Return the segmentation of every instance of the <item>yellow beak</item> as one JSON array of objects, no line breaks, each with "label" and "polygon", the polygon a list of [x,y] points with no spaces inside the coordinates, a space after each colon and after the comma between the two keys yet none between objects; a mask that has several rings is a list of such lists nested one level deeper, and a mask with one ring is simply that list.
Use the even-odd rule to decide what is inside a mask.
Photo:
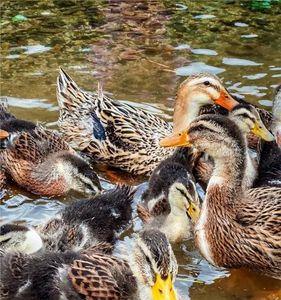
[{"label": "yellow beak", "polygon": [[185,147],[191,146],[187,132],[185,130],[179,133],[176,133],[164,138],[160,141],[160,146],[163,147],[172,147],[187,146]]},{"label": "yellow beak", "polygon": [[10,134],[6,131],[0,129],[0,139],[4,139],[8,137],[9,135]]},{"label": "yellow beak", "polygon": [[152,288],[152,299],[155,300],[177,300],[177,296],[172,282],[172,278],[170,274],[168,276],[166,279],[162,279],[160,275],[158,274],[156,274],[156,281],[153,287]]},{"label": "yellow beak", "polygon": [[230,94],[225,90],[224,90],[220,92],[220,97],[214,101],[215,103],[216,104],[221,106],[229,111],[231,111],[235,106],[239,104],[240,103],[233,99]]},{"label": "yellow beak", "polygon": [[188,207],[187,208],[187,213],[190,217],[194,224],[195,223],[198,221],[200,214],[200,210],[199,206],[194,203],[190,203]]},{"label": "yellow beak", "polygon": [[262,122],[263,121],[256,121],[254,125],[254,126],[251,131],[257,136],[266,141],[273,141],[275,139],[274,137],[268,130]]}]

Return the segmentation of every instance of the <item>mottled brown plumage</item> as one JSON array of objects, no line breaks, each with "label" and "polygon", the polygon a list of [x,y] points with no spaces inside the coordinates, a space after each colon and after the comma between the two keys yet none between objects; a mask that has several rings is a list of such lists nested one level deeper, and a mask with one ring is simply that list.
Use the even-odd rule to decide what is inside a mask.
[{"label": "mottled brown plumage", "polygon": [[202,207],[200,217],[195,227],[196,243],[204,257],[211,263],[218,266],[233,268],[245,267],[275,278],[281,279],[281,188],[273,187],[265,187],[250,189],[246,189],[244,185],[246,165],[246,140],[242,133],[234,122],[222,116],[206,115],[198,118],[192,122],[187,130],[181,133],[176,142],[171,137],[164,140],[160,144],[167,146],[173,146],[186,144],[195,146],[199,151],[204,151],[213,158],[215,167],[207,188],[206,197]]},{"label": "mottled brown plumage", "polygon": [[56,131],[48,130],[40,126],[28,121],[18,119],[8,112],[7,108],[5,103],[0,103],[0,129],[4,130],[10,134],[8,137],[1,138],[0,164],[2,169],[18,184],[28,190],[34,193],[49,196],[57,196],[66,194],[71,190],[75,190],[80,192],[93,194],[101,190],[100,182],[94,171],[84,159],[76,153]]},{"label": "mottled brown plumage", "polygon": [[[160,162],[172,154],[171,150],[159,147],[159,140],[172,132],[172,125],[155,115],[143,110],[121,102],[113,100],[103,94],[101,90],[92,94],[84,91],[61,69],[57,82],[57,97],[60,109],[60,116],[58,122],[61,130],[73,147],[86,153],[94,160],[126,171],[133,174],[149,176]],[[184,82],[179,88],[175,108],[177,114],[174,118],[174,125],[187,115],[190,121],[197,116],[201,107],[208,104],[218,103],[230,109],[234,103],[238,104],[228,93],[216,76],[209,74],[196,74]],[[215,85],[208,85],[208,80]]]},{"label": "mottled brown plumage", "polygon": [[[145,300],[168,299],[177,300],[173,285],[177,271],[177,265],[171,247],[164,234],[154,230],[147,230],[139,233],[129,250],[129,258],[127,254],[125,259],[109,255],[107,249],[100,245],[78,252],[67,251],[63,253],[55,252],[50,252],[28,255],[21,253],[4,253],[0,259],[1,266],[0,279],[0,295],[3,300],[11,299],[20,300],[26,299],[41,300],[63,299],[116,300],[127,300],[138,299]],[[162,291],[155,294],[155,290],[161,282],[164,283]],[[152,295],[158,295],[154,299]]]}]

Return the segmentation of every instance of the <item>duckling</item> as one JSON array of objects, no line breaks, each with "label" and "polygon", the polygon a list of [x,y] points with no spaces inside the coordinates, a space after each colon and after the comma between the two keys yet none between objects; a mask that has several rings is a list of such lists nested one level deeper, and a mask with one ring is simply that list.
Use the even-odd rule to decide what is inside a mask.
[{"label": "duckling", "polygon": [[263,142],[261,145],[260,164],[259,162],[258,176],[255,182],[255,187],[264,186],[274,186],[281,187],[281,84],[277,89],[275,98],[273,104],[273,114],[274,118],[272,124],[272,130],[276,137],[276,141],[267,142]]},{"label": "duckling", "polygon": [[[243,103],[236,106],[228,113],[228,117],[235,122],[242,132],[247,140],[247,144],[246,161],[247,163],[245,179],[243,183],[246,187],[252,187],[256,178],[258,174],[258,166],[260,158],[260,153],[253,150],[248,144],[249,140],[248,139],[249,134],[252,133],[264,140],[269,141],[274,140],[274,137],[269,131],[263,123],[260,116],[258,111],[252,104]],[[208,156],[206,159],[206,155],[202,153],[201,155],[197,154],[197,159],[194,164],[193,172],[200,185],[206,189],[209,180],[212,174],[213,170],[213,161]]]},{"label": "duckling", "polygon": [[280,236],[281,220],[280,216],[281,208],[281,188],[273,187],[265,187],[245,189],[243,183],[245,177],[247,148],[245,137],[237,125],[231,119],[221,116],[205,115],[195,119],[185,131],[166,138],[161,141],[161,146],[192,146],[200,151],[204,151],[214,159],[214,170],[208,184],[206,196],[201,209],[200,216],[195,226],[195,241],[201,253],[211,264],[222,267],[233,268],[245,267],[274,278],[281,279],[281,243]]},{"label": "duckling", "polygon": [[104,242],[114,244],[120,231],[128,224],[131,219],[132,210],[131,205],[135,191],[135,189],[124,186],[106,192],[97,196],[93,199],[79,200],[67,206],[60,212],[57,215],[35,229],[21,225],[7,224],[0,226],[0,248],[4,251],[22,251],[29,254],[38,251],[39,249],[51,251],[56,251],[63,252],[69,250],[77,251],[91,247],[99,243]]},{"label": "duckling", "polygon": [[137,205],[138,216],[146,223],[146,228],[156,228],[165,233],[168,239],[171,243],[175,243],[191,237],[192,229],[191,221],[189,215],[191,214],[199,216],[199,212],[198,208],[200,203],[196,188],[194,179],[189,170],[189,160],[193,154],[188,154],[186,149],[184,148],[178,150],[171,156],[161,162],[153,172],[149,180],[149,185],[147,190],[142,197],[143,203]]},{"label": "duckling", "polygon": [[[142,175],[149,176],[161,161],[172,154],[172,150],[159,148],[160,139],[172,132],[172,125],[155,115],[148,112],[124,103],[113,100],[103,94],[101,90],[96,93],[91,94],[80,89],[76,83],[61,68],[57,83],[57,98],[60,109],[60,116],[58,122],[60,128],[67,140],[74,148],[84,152],[97,162],[112,166],[135,175]],[[182,119],[189,122],[197,116],[202,106],[215,103],[229,109],[238,104],[229,94],[216,76],[209,74],[197,74],[184,81],[179,89],[176,102],[174,120],[174,129],[177,130]]]},{"label": "duckling", "polygon": [[164,234],[156,230],[146,230],[139,233],[134,240],[132,245],[128,252],[129,259],[123,259],[100,251],[98,247],[80,252],[68,251],[64,253],[54,252],[35,255],[27,255],[23,253],[10,253],[1,257],[0,291],[1,299],[12,299],[19,300],[24,299],[45,300],[58,299],[116,299],[167,300],[177,300],[177,295],[174,285],[178,267],[172,248]]},{"label": "duckling", "polygon": [[[101,192],[101,186],[98,178],[95,172],[85,160],[75,152],[57,132],[45,129],[40,126],[33,126],[30,122],[19,120],[8,113],[4,106],[0,106],[0,116],[7,118],[1,121],[2,135],[0,135],[1,146],[0,159],[1,169],[19,185],[32,193],[48,196],[60,196],[65,194],[72,190],[82,193],[93,194]],[[3,135],[3,132],[9,133],[9,135]]]}]

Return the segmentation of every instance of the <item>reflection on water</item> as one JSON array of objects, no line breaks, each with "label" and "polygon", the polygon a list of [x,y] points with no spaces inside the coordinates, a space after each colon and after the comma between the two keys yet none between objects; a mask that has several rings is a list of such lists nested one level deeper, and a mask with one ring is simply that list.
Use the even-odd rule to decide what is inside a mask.
[{"label": "reflection on water", "polygon": [[[25,119],[42,122],[47,126],[56,127],[58,110],[55,93],[56,81],[59,66],[63,66],[82,87],[88,90],[95,89],[99,80],[103,83],[104,89],[120,100],[133,102],[138,106],[149,110],[160,115],[166,119],[171,119],[174,97],[178,84],[190,73],[205,71],[218,74],[230,91],[244,95],[247,100],[269,108],[272,104],[273,89],[281,80],[281,38],[280,34],[281,10],[280,1],[218,1],[118,0],[101,1],[97,0],[53,0],[23,1],[5,0],[2,3],[2,13],[1,26],[3,35],[1,46],[1,95],[7,99],[14,114]],[[211,266],[197,253],[192,240],[175,247],[175,251],[179,265],[179,276],[176,284],[184,299],[278,299],[278,282],[249,272],[222,270]],[[14,186],[6,191],[0,191],[1,206],[0,211],[2,221],[17,220],[35,224],[54,214],[67,202],[75,201],[79,196],[73,195],[58,199],[39,198]],[[134,230],[141,229],[141,224],[136,217],[133,226]],[[136,202],[145,187],[143,183],[136,198]],[[111,185],[104,180],[103,186],[108,189]],[[132,179],[125,177],[128,182]]]}]

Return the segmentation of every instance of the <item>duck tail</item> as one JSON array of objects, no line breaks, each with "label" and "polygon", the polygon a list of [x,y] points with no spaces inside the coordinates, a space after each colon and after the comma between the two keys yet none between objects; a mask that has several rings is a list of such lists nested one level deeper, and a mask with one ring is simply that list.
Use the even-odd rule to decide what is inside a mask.
[{"label": "duck tail", "polygon": [[67,73],[61,68],[60,67],[59,75],[57,79],[57,99],[60,109],[60,110],[72,112],[76,110],[77,110],[77,108],[85,107],[85,103],[90,103],[90,107],[93,107],[94,103],[91,103],[93,99],[89,93],[83,91]]},{"label": "duck tail", "polygon": [[0,121],[9,120],[7,119],[15,118],[8,110],[8,106],[7,99],[5,99],[0,101]]}]

